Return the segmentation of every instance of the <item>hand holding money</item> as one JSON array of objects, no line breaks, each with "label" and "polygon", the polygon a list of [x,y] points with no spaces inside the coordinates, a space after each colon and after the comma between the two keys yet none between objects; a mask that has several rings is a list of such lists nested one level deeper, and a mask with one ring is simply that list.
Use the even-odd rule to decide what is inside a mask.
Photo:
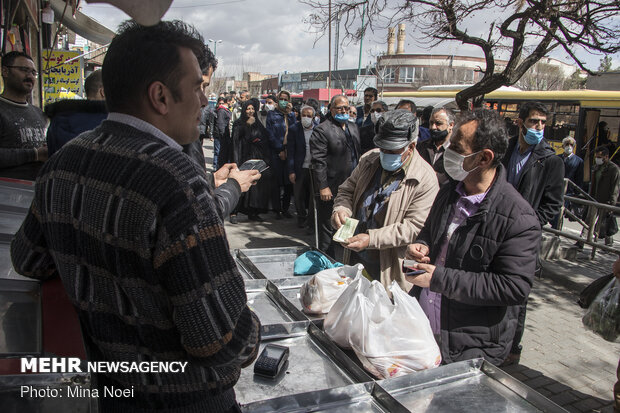
[{"label": "hand holding money", "polygon": [[350,218],[346,218],[344,225],[340,226],[340,227],[334,235],[333,240],[340,243],[344,243],[355,234],[355,231],[359,222],[358,220]]},{"label": "hand holding money", "polygon": [[358,252],[365,250],[369,246],[370,238],[369,234],[364,233],[360,233],[346,240],[345,244],[342,245],[348,249]]},{"label": "hand holding money", "polygon": [[344,224],[346,220],[349,216],[349,213],[343,210],[337,210],[339,211],[335,211],[332,215],[332,225],[335,229],[339,229]]}]

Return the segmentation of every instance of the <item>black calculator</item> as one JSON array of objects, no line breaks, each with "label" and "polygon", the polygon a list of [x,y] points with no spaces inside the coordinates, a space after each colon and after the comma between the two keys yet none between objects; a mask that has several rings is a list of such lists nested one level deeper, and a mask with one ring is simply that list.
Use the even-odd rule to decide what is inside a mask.
[{"label": "black calculator", "polygon": [[267,344],[264,348],[254,365],[254,373],[258,375],[273,378],[277,376],[288,359],[289,353],[289,348],[287,347],[274,344]]}]

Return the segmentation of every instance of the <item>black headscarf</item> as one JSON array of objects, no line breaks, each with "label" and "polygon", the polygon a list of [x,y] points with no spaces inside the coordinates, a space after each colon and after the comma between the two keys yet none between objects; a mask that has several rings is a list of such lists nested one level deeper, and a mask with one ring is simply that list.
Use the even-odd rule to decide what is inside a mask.
[{"label": "black headscarf", "polygon": [[244,124],[247,122],[248,118],[246,111],[248,106],[252,105],[255,111],[255,113],[254,117],[256,122],[260,123],[259,117],[257,116],[260,109],[260,104],[257,98],[251,98],[243,103],[242,108],[240,119]]}]

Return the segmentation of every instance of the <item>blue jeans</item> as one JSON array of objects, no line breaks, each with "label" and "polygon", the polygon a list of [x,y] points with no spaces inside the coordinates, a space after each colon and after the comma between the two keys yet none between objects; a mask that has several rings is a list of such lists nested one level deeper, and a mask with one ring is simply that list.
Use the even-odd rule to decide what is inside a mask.
[{"label": "blue jeans", "polygon": [[216,171],[218,168],[218,157],[220,150],[220,139],[218,138],[214,138],[213,142],[214,146],[213,155],[213,171]]}]

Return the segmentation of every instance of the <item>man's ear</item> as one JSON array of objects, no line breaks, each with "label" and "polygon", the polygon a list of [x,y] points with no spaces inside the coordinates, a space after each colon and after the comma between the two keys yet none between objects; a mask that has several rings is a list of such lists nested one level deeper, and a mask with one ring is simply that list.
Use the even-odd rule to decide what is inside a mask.
[{"label": "man's ear", "polygon": [[100,87],[97,92],[98,96],[101,100],[105,100],[105,96],[104,89],[103,87]]},{"label": "man's ear", "polygon": [[168,114],[169,110],[169,106],[171,97],[168,89],[161,81],[155,81],[149,85],[147,89],[148,102],[152,109],[156,111],[159,115],[164,115]]},{"label": "man's ear", "polygon": [[495,155],[493,151],[489,149],[485,149],[482,151],[482,155],[481,166],[484,167],[491,165],[495,157]]}]

